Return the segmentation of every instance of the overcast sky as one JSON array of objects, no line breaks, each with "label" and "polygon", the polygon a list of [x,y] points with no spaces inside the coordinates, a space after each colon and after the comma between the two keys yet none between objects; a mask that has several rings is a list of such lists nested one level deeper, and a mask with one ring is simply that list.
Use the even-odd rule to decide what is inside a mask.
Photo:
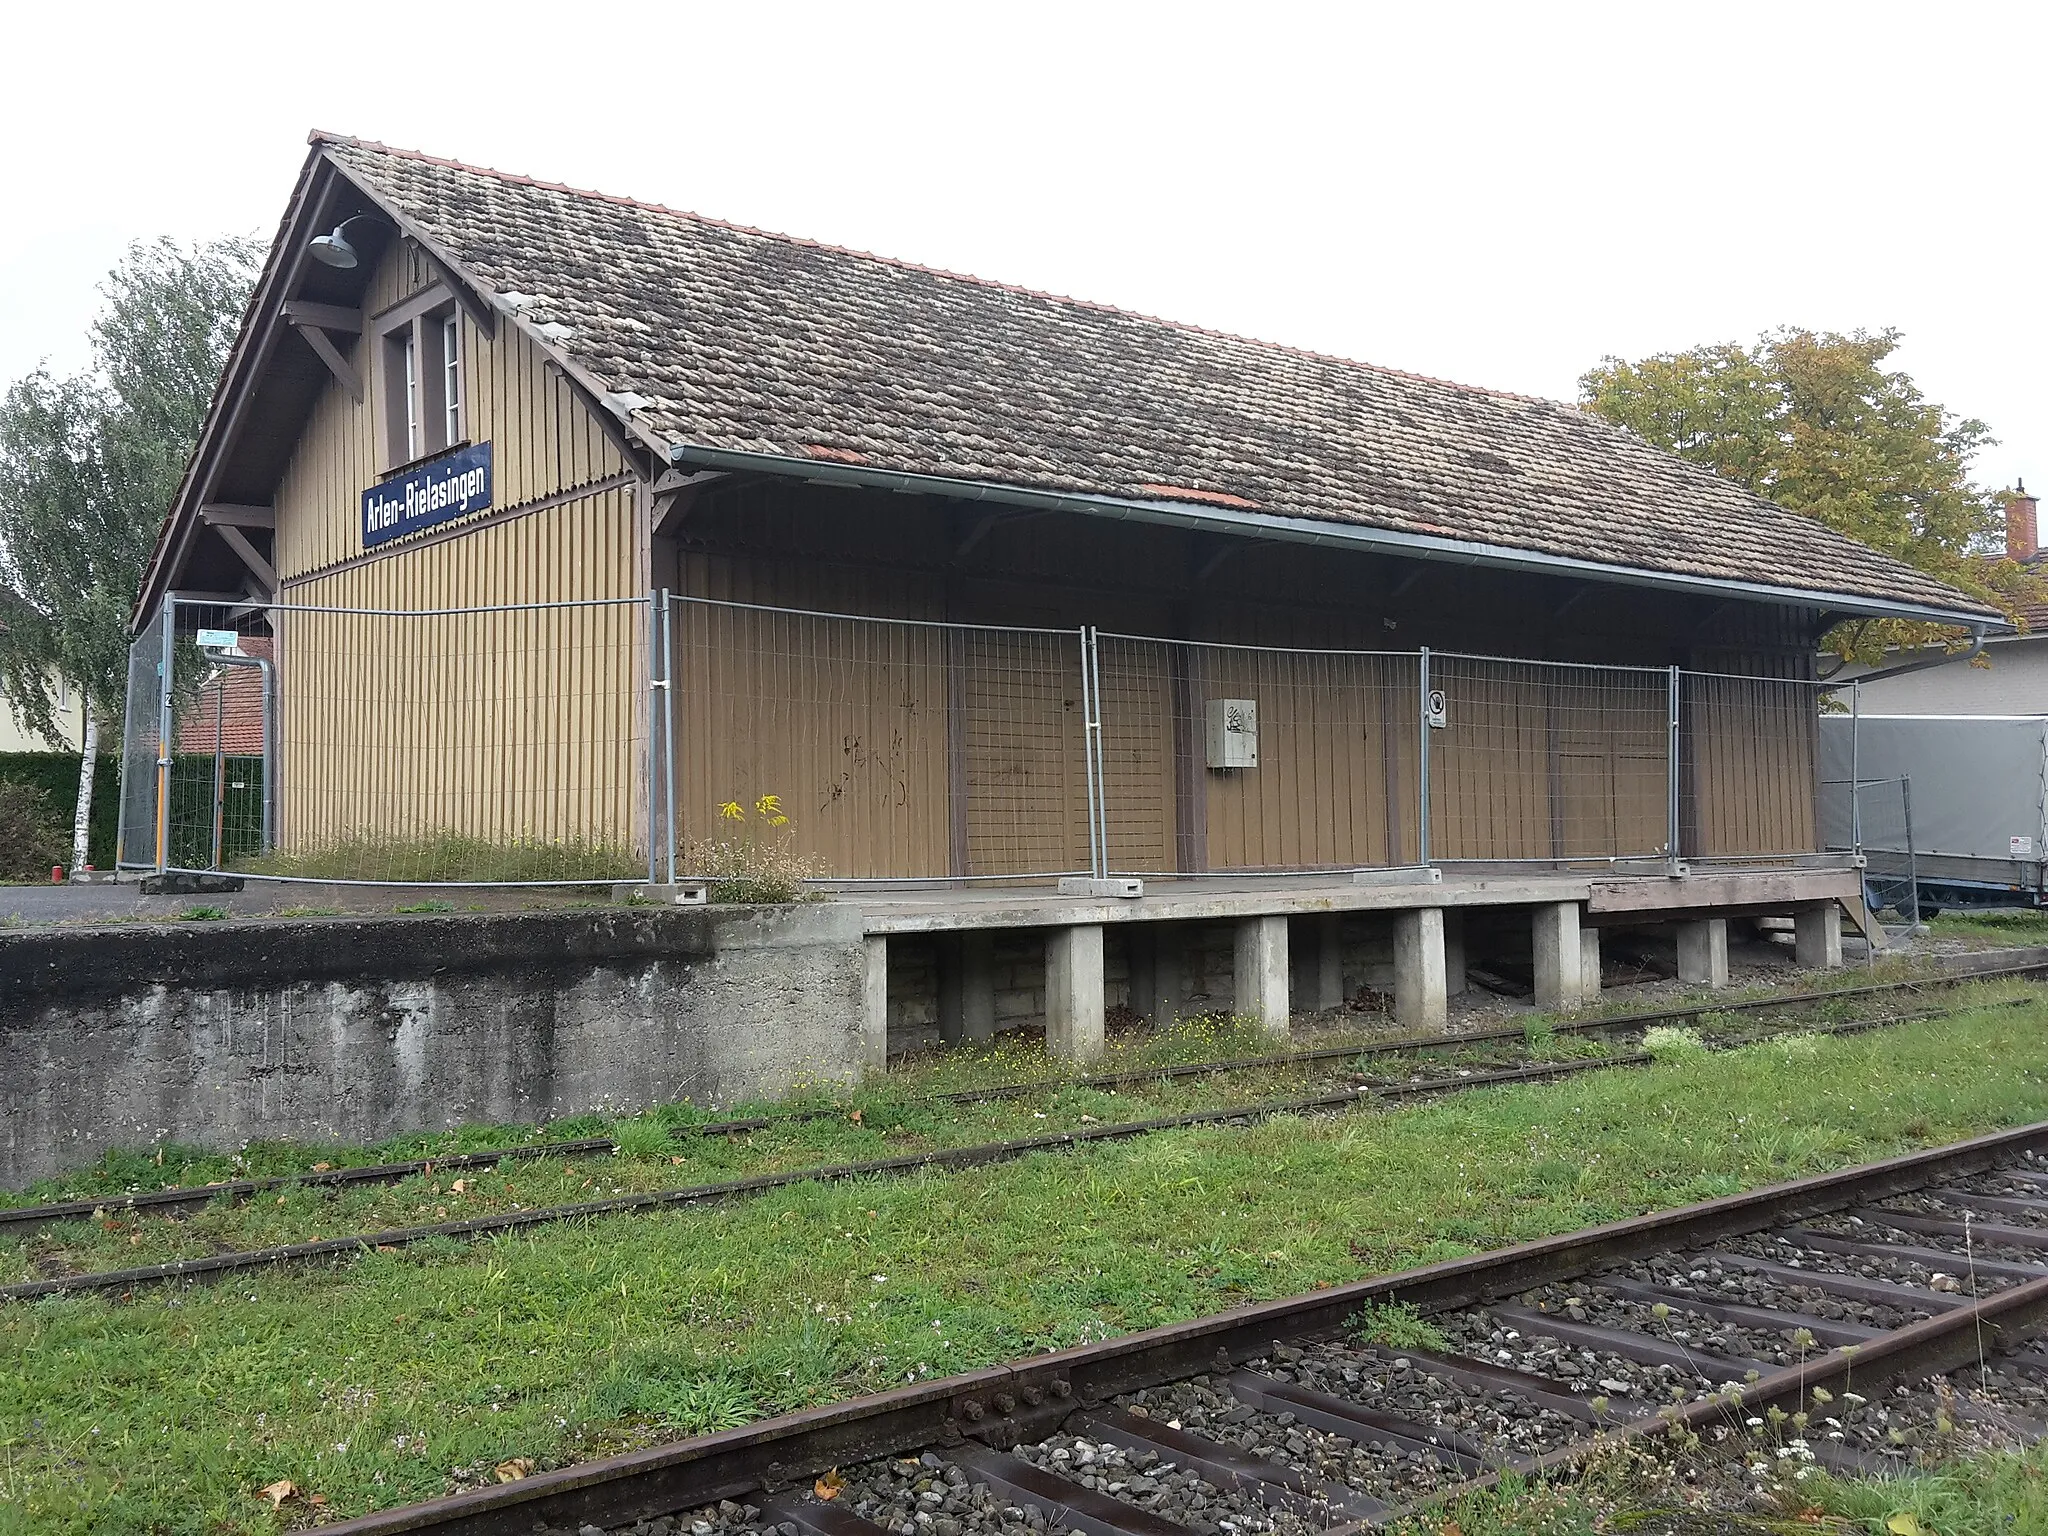
[{"label": "overcast sky", "polygon": [[1434,5],[999,5],[389,4],[376,0],[246,5],[10,7],[0,77],[0,375],[80,365],[97,282],[130,239],[273,232],[313,126],[1463,382],[1570,400],[1579,373],[1608,353],[1630,357],[1792,325],[1903,330],[1899,361],[1937,401],[1987,421],[2001,442],[1978,460],[1981,483],[2048,482],[2048,305],[2043,301],[2045,6],[1962,4]]}]

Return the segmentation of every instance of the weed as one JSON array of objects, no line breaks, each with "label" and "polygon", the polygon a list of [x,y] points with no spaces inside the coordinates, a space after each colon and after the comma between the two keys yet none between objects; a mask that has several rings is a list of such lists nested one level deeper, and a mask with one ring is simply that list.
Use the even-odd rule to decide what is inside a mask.
[{"label": "weed", "polygon": [[235,868],[255,873],[303,879],[338,878],[421,884],[453,881],[495,883],[606,881],[644,876],[646,862],[629,851],[603,843],[576,840],[495,842],[451,830],[409,839],[369,837],[343,839],[322,848],[266,854],[237,862]]},{"label": "weed", "polygon": [[227,919],[230,915],[226,910],[218,907],[201,905],[196,905],[185,908],[176,914],[177,919],[183,921],[218,921]]},{"label": "weed", "polygon": [[395,914],[426,914],[449,913],[456,910],[454,903],[445,900],[429,899],[418,903],[398,905],[393,908]]},{"label": "weed", "polygon": [[1554,1024],[1548,1017],[1538,1015],[1524,1021],[1524,1038],[1527,1049],[1531,1055],[1540,1058],[1548,1057],[1555,1049],[1558,1037]]},{"label": "weed", "polygon": [[639,1158],[669,1158],[677,1152],[677,1144],[668,1127],[657,1120],[637,1118],[619,1121],[609,1129],[621,1155]]},{"label": "weed", "polygon": [[679,857],[689,874],[710,882],[709,900],[720,904],[780,904],[806,899],[806,882],[820,878],[827,872],[818,856],[797,851],[793,826],[777,795],[765,794],[755,801],[751,812],[736,800],[718,806],[719,818],[733,829],[725,835],[684,844]]},{"label": "weed", "polygon": [[1688,1028],[1665,1026],[1655,1026],[1646,1031],[1642,1041],[1642,1048],[1660,1061],[1681,1061],[1702,1058],[1709,1054],[1709,1049],[1696,1030]]},{"label": "weed", "polygon": [[287,919],[342,916],[342,909],[336,907],[292,906],[280,909],[271,914],[273,917]]},{"label": "weed", "polygon": [[1384,1303],[1368,1302],[1363,1308],[1346,1319],[1346,1324],[1361,1343],[1381,1345],[1394,1350],[1409,1349],[1449,1350],[1449,1342],[1440,1330],[1422,1316],[1412,1304],[1398,1302]]}]

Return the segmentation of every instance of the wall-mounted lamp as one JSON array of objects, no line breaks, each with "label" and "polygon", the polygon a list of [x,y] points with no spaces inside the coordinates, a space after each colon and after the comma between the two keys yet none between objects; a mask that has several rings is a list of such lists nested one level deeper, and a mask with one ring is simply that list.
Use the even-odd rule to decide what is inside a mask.
[{"label": "wall-mounted lamp", "polygon": [[358,250],[346,237],[345,232],[349,225],[364,220],[385,222],[373,214],[358,214],[342,221],[332,232],[314,237],[309,243],[310,254],[324,264],[339,269],[352,269],[359,265],[360,257]]}]

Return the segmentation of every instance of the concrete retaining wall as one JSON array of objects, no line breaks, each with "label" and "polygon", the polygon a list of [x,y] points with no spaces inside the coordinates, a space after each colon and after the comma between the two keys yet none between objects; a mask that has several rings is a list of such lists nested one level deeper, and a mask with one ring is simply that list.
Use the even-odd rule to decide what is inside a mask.
[{"label": "concrete retaining wall", "polygon": [[780,1093],[801,1082],[856,1077],[863,967],[859,913],[847,905],[778,908],[616,909],[500,915],[267,920],[89,930],[36,930],[0,935],[0,1186],[12,1187],[93,1161],[103,1149],[172,1140],[226,1149],[257,1138],[358,1141],[479,1121],[537,1122],[583,1112],[627,1111],[687,1099],[711,1104]]}]

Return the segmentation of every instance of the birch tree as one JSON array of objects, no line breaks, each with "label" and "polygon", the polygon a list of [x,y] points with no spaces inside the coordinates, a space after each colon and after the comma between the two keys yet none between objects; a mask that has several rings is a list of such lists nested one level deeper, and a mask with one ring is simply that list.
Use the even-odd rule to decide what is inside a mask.
[{"label": "birch tree", "polygon": [[64,745],[57,698],[61,679],[82,695],[84,726],[72,853],[73,871],[85,867],[98,742],[103,732],[119,739],[126,686],[129,617],[149,554],[194,446],[251,286],[260,249],[251,241],[228,239],[187,247],[164,239],[133,245],[102,287],[104,304],[91,330],[93,367],[64,379],[43,368],[12,384],[0,399],[0,683],[22,723],[57,750]]}]

